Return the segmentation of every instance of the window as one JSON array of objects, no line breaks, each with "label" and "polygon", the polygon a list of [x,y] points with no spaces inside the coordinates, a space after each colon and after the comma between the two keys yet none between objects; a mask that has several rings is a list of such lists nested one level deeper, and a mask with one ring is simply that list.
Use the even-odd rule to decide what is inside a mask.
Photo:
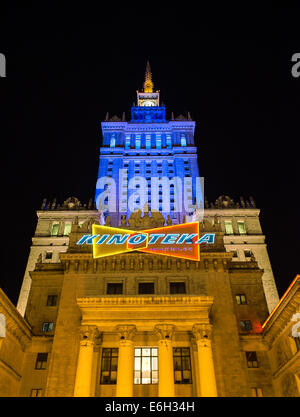
[{"label": "window", "polygon": [[240,326],[241,330],[246,331],[248,331],[252,329],[251,321],[249,320],[243,320],[241,321],[240,322]]},{"label": "window", "polygon": [[122,294],[123,290],[123,284],[121,283],[108,283],[107,286],[107,294]]},{"label": "window", "polygon": [[57,295],[48,295],[47,300],[47,304],[45,305],[50,306],[55,306],[57,305],[57,301],[58,297]]},{"label": "window", "polygon": [[245,223],[244,221],[239,221],[237,222],[238,226],[238,229],[239,233],[243,235],[246,234],[246,230]]},{"label": "window", "polygon": [[232,251],[233,253],[233,258],[237,258],[238,256],[238,255],[236,250]]},{"label": "window", "polygon": [[172,142],[171,137],[172,136],[168,135],[166,137],[166,145],[167,149],[171,149],[172,147]]},{"label": "window", "polygon": [[136,149],[140,149],[141,147],[141,139],[140,135],[136,135],[135,146]]},{"label": "window", "polygon": [[38,353],[35,365],[35,369],[37,369],[41,370],[46,369],[46,365],[47,361],[48,353]]},{"label": "window", "polygon": [[116,143],[116,140],[114,136],[112,138],[111,136],[110,143],[110,147],[115,147]]},{"label": "window", "polygon": [[151,137],[150,135],[146,135],[146,149],[151,149]]},{"label": "window", "polygon": [[134,367],[134,384],[158,384],[158,348],[144,347],[146,348],[135,348]]},{"label": "window", "polygon": [[41,388],[37,388],[35,389],[31,389],[30,397],[41,397],[42,395],[42,390]]},{"label": "window", "polygon": [[170,282],[170,293],[173,294],[181,294],[186,293],[185,283],[183,282]]},{"label": "window", "polygon": [[66,223],[64,229],[64,235],[67,236],[70,234],[72,225],[71,223]]},{"label": "window", "polygon": [[258,368],[258,364],[257,355],[255,351],[250,351],[252,352],[244,352],[246,353],[246,357],[247,363],[248,368]]},{"label": "window", "polygon": [[52,257],[53,253],[51,252],[46,252],[45,259],[52,259]]},{"label": "window", "polygon": [[233,234],[233,230],[232,223],[231,221],[226,221],[224,222],[225,228],[225,233],[228,234]]},{"label": "window", "polygon": [[104,348],[103,347],[102,352],[101,371],[100,384],[116,384],[117,377],[118,357],[118,348]]},{"label": "window", "polygon": [[251,390],[252,397],[263,397],[263,395],[262,388],[254,387],[252,387]]},{"label": "window", "polygon": [[139,294],[154,294],[154,283],[152,282],[142,282],[144,283],[139,283],[139,287],[138,290]]},{"label": "window", "polygon": [[253,253],[249,250],[245,250],[244,253],[245,257],[247,258],[251,258],[252,254]]},{"label": "window", "polygon": [[190,384],[192,383],[191,372],[190,349],[188,348],[173,348],[174,371],[174,380],[175,384]]},{"label": "window", "polygon": [[45,332],[49,332],[53,330],[53,322],[44,322],[42,326],[42,331]]},{"label": "window", "polygon": [[245,294],[237,294],[236,297],[236,301],[238,305],[246,305],[247,303],[247,302]]},{"label": "window", "polygon": [[56,223],[52,225],[51,234],[51,236],[56,236],[58,235],[59,227],[59,223]]},{"label": "window", "polygon": [[182,147],[186,147],[187,145],[186,137],[183,135],[181,137],[181,145]]},{"label": "window", "polygon": [[157,135],[156,136],[156,147],[157,149],[161,149],[161,135],[159,134]]},{"label": "window", "polygon": [[125,149],[130,149],[130,142],[131,140],[130,135],[126,135],[125,142]]}]

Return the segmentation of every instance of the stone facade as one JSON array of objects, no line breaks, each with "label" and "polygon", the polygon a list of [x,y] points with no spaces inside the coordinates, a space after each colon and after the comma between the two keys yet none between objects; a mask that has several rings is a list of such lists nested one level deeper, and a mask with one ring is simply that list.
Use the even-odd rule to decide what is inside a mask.
[{"label": "stone facade", "polygon": [[[31,273],[32,284],[24,319],[31,325],[32,345],[24,354],[23,374],[19,394],[27,397],[37,383],[45,396],[74,396],[82,328],[96,328],[99,334],[97,341],[93,341],[91,380],[88,395],[105,396],[115,395],[117,384],[100,384],[101,355],[103,348],[119,348],[120,340],[119,326],[135,326],[136,330],[133,340],[134,346],[157,346],[156,327],[164,323],[173,327],[172,347],[189,347],[192,370],[192,384],[174,384],[174,394],[180,396],[192,396],[201,395],[201,389],[197,339],[195,331],[196,326],[211,326],[210,336],[217,392],[219,396],[251,396],[251,387],[248,382],[249,374],[241,340],[245,333],[249,339],[254,339],[262,361],[266,362],[264,367],[256,373],[257,379],[253,383],[259,384],[259,374],[266,374],[265,395],[273,395],[270,370],[261,338],[261,325],[268,315],[261,279],[262,273],[255,261],[232,262],[232,254],[225,251],[220,224],[215,224],[216,242],[213,249],[201,251],[201,262],[195,262],[178,259],[138,253],[119,255],[102,259],[93,259],[89,247],[81,248],[73,244],[82,233],[71,232],[69,251],[60,254],[60,262],[46,263],[41,257]],[[134,396],[158,396],[159,384],[132,384]],[[47,370],[35,370],[33,365],[37,352],[48,352]],[[139,282],[154,282],[154,295],[138,295]],[[107,295],[107,283],[123,283],[123,295]],[[185,282],[186,294],[170,294],[170,282]],[[247,306],[236,306],[235,296],[237,292],[247,294]],[[252,330],[244,332],[239,329],[239,320],[247,319],[252,322]],[[57,295],[57,306],[47,306],[48,295]],[[53,323],[53,329],[43,333],[43,323]]]},{"label": "stone facade", "polygon": [[[76,217],[68,237],[39,236],[38,239],[55,239],[68,241],[68,245],[59,245],[59,262],[39,256],[31,275],[30,291],[24,319],[5,296],[1,293],[1,312],[9,318],[7,334],[0,347],[0,392],[2,396],[116,396],[204,396],[243,397],[255,395],[274,396],[299,396],[299,346],[290,337],[292,314],[299,312],[299,277],[274,312],[269,316],[263,282],[263,272],[253,256],[248,260],[234,260],[232,251],[226,250],[221,216],[205,219],[200,225],[201,234],[213,230],[215,234],[215,244],[201,247],[199,262],[135,252],[94,259],[89,246],[79,246],[75,244],[83,234],[91,231],[92,223],[99,221],[89,214],[89,221],[80,220],[80,210],[71,214]],[[136,347],[159,348],[159,383],[145,384],[133,383],[134,353]],[[173,383],[173,348],[188,349],[192,375],[189,383]],[[111,383],[101,383],[101,371],[105,349],[118,349],[118,379]],[[139,283],[154,282],[153,294],[139,294]],[[170,282],[185,283],[185,293],[170,294]],[[122,284],[122,294],[107,294],[109,284]],[[40,354],[48,354],[41,369],[37,363]],[[245,319],[251,323],[251,329],[240,328]],[[250,363],[246,352],[255,353],[255,361]],[[56,296],[55,305],[48,305],[49,296]],[[125,367],[121,356],[131,359]],[[243,293],[246,303],[236,301]],[[44,330],[45,323],[53,323],[53,327]],[[46,245],[47,249],[57,247]],[[8,385],[7,379],[14,381]]]}]

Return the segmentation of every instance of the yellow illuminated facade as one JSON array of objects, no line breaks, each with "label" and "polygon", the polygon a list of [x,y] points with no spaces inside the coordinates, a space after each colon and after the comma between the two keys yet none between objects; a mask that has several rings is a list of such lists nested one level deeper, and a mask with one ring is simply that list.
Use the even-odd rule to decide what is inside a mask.
[{"label": "yellow illuminated facade", "polygon": [[200,223],[200,230],[214,231],[216,238],[214,245],[202,249],[200,262],[138,252],[116,254],[98,259],[93,257],[93,247],[75,244],[85,233],[92,232],[93,224],[90,220],[80,227],[75,219],[69,239],[70,243],[67,252],[60,254],[60,263],[45,263],[40,259],[31,273],[32,285],[24,319],[16,310],[3,293],[1,293],[0,312],[7,317],[6,336],[0,339],[0,392],[2,396],[146,397],[242,396],[299,396],[299,340],[291,337],[293,325],[292,316],[299,311],[300,277],[296,278],[270,317],[267,310],[261,279],[262,273],[254,259],[246,263],[234,262],[231,253],[224,251],[223,234],[218,223],[211,225]]}]

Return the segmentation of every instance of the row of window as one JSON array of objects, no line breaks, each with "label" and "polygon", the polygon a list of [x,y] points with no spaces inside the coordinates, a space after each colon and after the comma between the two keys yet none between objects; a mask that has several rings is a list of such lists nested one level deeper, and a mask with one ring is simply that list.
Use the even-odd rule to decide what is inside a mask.
[{"label": "row of window", "polygon": [[[233,235],[234,233],[232,222],[233,221],[227,220],[229,221],[224,221],[225,233],[228,235]],[[243,221],[237,221],[238,230],[239,234],[243,235],[247,234],[246,229],[245,222]]]},{"label": "row of window", "polygon": [[[134,384],[154,384],[158,383],[158,347],[135,347],[134,366]],[[186,347],[177,347],[173,349],[174,377],[174,382],[178,384],[192,384],[190,349]],[[118,355],[118,348],[102,348],[101,371],[100,384],[115,384],[117,377]],[[47,365],[48,353],[38,353],[35,364],[35,370],[45,370]],[[247,351],[245,354],[248,368],[258,368],[259,366],[257,358],[257,353],[254,351]]]},{"label": "row of window", "polygon": [[[52,224],[51,232],[51,236],[57,236],[59,232],[59,226],[60,226],[59,222]],[[72,224],[71,222],[69,223],[65,223],[64,228],[63,234],[64,236],[68,236],[69,235],[71,231]]]},{"label": "row of window", "polygon": [[[143,294],[154,294],[155,292],[154,282],[142,282],[138,284],[138,294],[142,295]],[[186,292],[186,287],[185,282],[170,282],[169,285],[170,294],[185,294]],[[123,294],[123,283],[108,283],[106,293],[109,294]]]},{"label": "row of window", "polygon": [[[233,235],[234,233],[233,228],[232,221],[225,221],[224,224],[225,229],[225,233],[228,235]],[[238,229],[239,234],[243,235],[247,234],[246,229],[245,222],[243,221],[237,221]],[[59,223],[53,223],[52,226],[51,232],[51,236],[57,236],[59,232]],[[72,225],[71,222],[69,223],[65,223],[64,228],[63,234],[64,236],[68,236],[70,234]],[[185,177],[190,177],[190,175],[189,170],[186,170]],[[145,179],[148,181],[151,181],[151,177]],[[170,187],[174,189],[174,184],[171,184]],[[151,184],[149,183],[148,187],[151,187]],[[172,189],[170,189],[170,192],[172,192]],[[125,183],[126,187],[128,186]],[[139,173],[138,170],[137,173]],[[137,185],[136,188],[138,188]]]},{"label": "row of window", "polygon": [[[125,149],[142,149],[140,148],[149,149],[161,149],[164,147],[167,149],[172,149],[172,142],[171,135],[166,135],[165,146],[163,146],[161,134],[156,134],[155,141],[152,140],[150,134],[146,134],[144,139],[142,142],[142,138],[140,134],[136,134],[134,139],[131,138],[131,135],[125,135]],[[187,142],[186,138],[184,134],[182,134],[180,140],[180,144],[183,148],[187,146]],[[110,147],[112,148],[116,147],[116,138],[114,134],[110,137]]]},{"label": "row of window", "polygon": [[[135,347],[134,352],[134,371],[133,380],[134,384],[158,384],[158,347]],[[174,379],[174,384],[192,384],[192,379],[190,349],[187,347],[175,347],[173,351]],[[118,348],[102,348],[100,380],[100,384],[107,385],[116,384],[117,380],[118,358]],[[259,368],[259,362],[257,356],[257,352],[253,351],[245,351],[245,357],[248,368]],[[37,354],[35,365],[35,370],[43,370],[47,369],[48,353],[43,352]],[[251,391],[252,396],[258,397],[263,396],[262,388],[252,386]],[[31,390],[31,397],[37,397],[42,395],[42,388],[35,388]],[[294,338],[298,352],[300,349],[300,337]]]}]

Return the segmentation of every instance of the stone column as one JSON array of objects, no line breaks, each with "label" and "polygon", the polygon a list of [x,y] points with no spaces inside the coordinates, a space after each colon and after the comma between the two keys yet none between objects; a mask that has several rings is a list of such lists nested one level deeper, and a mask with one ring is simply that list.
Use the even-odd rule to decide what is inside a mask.
[{"label": "stone column", "polygon": [[158,363],[159,367],[158,396],[161,397],[175,397],[174,380],[173,351],[172,338],[174,332],[175,326],[168,324],[159,324],[154,327],[154,331],[159,339],[158,345],[159,349],[158,357],[159,361]]},{"label": "stone column", "polygon": [[134,353],[133,338],[135,334],[136,330],[136,325],[117,325],[117,331],[120,335],[119,349],[118,360],[117,381],[116,392],[116,397],[133,397],[133,380],[134,358]]},{"label": "stone column", "polygon": [[93,356],[95,340],[100,334],[96,326],[83,326],[80,331],[80,346],[77,364],[77,369],[76,373],[74,393],[74,397],[89,397],[91,394],[91,380],[92,376]]},{"label": "stone column", "polygon": [[202,397],[217,397],[217,392],[215,375],[213,359],[211,343],[211,336],[212,326],[208,324],[195,324],[192,330],[197,342],[198,356],[199,377],[200,385],[200,392]]}]

